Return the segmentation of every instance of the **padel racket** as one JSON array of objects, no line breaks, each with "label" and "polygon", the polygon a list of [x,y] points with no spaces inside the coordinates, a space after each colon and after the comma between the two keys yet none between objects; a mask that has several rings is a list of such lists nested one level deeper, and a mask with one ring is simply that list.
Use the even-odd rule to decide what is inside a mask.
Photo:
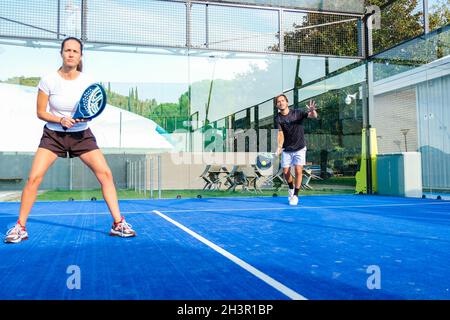
[{"label": "padel racket", "polygon": [[[89,120],[99,116],[104,109],[106,105],[107,98],[105,90],[100,84],[94,83],[85,89],[80,99],[75,106],[76,110],[72,118],[75,119],[82,119]],[[67,130],[67,128],[63,126],[64,130]]]},{"label": "padel racket", "polygon": [[72,118],[75,119],[92,119],[96,117],[101,114],[104,109],[106,105],[107,98],[105,90],[100,84],[94,83],[87,88],[83,93],[79,101],[76,106],[76,111]]},{"label": "padel racket", "polygon": [[274,163],[278,157],[279,156],[275,153],[265,152],[267,153],[260,153],[257,155],[256,162],[257,167],[262,170],[266,170],[272,167]]}]

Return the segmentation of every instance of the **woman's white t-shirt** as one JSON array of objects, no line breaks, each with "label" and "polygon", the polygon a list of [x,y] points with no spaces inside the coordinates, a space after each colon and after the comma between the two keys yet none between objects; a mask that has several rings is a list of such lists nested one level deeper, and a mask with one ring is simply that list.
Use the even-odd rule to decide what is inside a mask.
[{"label": "woman's white t-shirt", "polygon": [[[48,105],[48,112],[59,117],[72,117],[76,111],[75,107],[85,89],[94,82],[94,81],[85,74],[81,72],[76,79],[70,80],[63,79],[57,71],[42,77],[37,88],[49,96]],[[63,128],[59,123],[47,122],[46,127],[55,131],[70,132],[74,132],[86,130],[88,127],[88,122],[77,122],[72,128],[65,130]]]}]

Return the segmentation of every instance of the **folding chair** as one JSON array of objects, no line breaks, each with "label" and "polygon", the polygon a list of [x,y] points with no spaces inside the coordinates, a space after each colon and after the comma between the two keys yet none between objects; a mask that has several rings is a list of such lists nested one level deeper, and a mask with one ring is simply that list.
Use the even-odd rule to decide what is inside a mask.
[{"label": "folding chair", "polygon": [[308,184],[311,180],[313,176],[312,171],[311,169],[305,169],[304,167],[303,172],[303,174],[301,188],[307,190],[311,190],[314,188]]},{"label": "folding chair", "polygon": [[262,190],[258,190],[258,182],[260,178],[260,176],[258,173],[255,165],[247,165],[242,168],[242,172],[245,178],[244,191],[254,191],[256,194],[258,191],[262,192],[260,191]]},{"label": "folding chair", "polygon": [[233,183],[232,179],[230,175],[231,171],[224,165],[225,166],[222,166],[221,172],[222,174],[220,178],[220,184],[226,187],[230,187]]},{"label": "folding chair", "polygon": [[277,172],[267,177],[266,181],[265,179],[266,184],[272,184],[273,187],[278,191],[286,182],[284,178],[283,169],[280,164],[280,166]]},{"label": "folding chair", "polygon": [[[268,182],[272,183],[276,190],[277,191],[278,191],[285,185],[287,185],[287,183],[284,176],[283,170],[284,169],[280,166],[279,170],[274,174],[265,180]],[[313,188],[309,183],[314,176],[311,169],[307,169],[303,168],[303,174],[302,179],[301,188],[307,190],[312,190]],[[291,168],[291,174],[294,179],[296,178],[294,168]]]},{"label": "folding chair", "polygon": [[218,165],[210,165],[210,167],[208,173],[208,177],[211,182],[211,185],[210,190],[219,190],[222,184],[222,180],[220,175],[223,173],[222,168],[222,166]]},{"label": "folding chair", "polygon": [[204,184],[203,190],[210,189],[212,185],[212,182],[209,177],[209,170],[211,166],[212,165],[206,165],[205,169],[199,177],[203,179],[205,182],[205,186]]},{"label": "folding chair", "polygon": [[235,191],[238,186],[242,186],[242,191],[257,191],[257,184],[258,176],[253,166],[246,165],[248,166],[234,166],[228,176],[229,180],[231,184],[227,190]]}]

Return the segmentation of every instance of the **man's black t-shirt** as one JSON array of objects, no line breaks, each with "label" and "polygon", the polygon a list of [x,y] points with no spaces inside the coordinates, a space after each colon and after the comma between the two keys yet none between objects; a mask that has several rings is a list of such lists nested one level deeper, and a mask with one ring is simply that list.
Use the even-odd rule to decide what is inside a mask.
[{"label": "man's black t-shirt", "polygon": [[308,117],[308,113],[297,109],[294,110],[290,109],[288,114],[284,116],[279,112],[275,118],[275,127],[282,131],[284,136],[284,141],[283,145],[284,151],[289,152],[294,152],[299,150],[305,147],[306,145],[304,134],[303,120]]}]

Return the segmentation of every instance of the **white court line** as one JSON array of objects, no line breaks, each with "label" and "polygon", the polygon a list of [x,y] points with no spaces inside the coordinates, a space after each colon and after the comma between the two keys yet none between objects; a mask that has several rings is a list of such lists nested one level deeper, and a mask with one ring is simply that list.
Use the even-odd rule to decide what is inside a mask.
[{"label": "white court line", "polygon": [[[164,210],[164,212],[176,213],[177,212],[215,212],[238,211],[260,211],[283,210],[290,210],[313,209],[332,209],[345,208],[343,209],[352,208],[360,208],[383,207],[411,206],[433,205],[437,205],[444,204],[444,202],[440,203],[429,203],[419,204],[415,203],[409,204],[391,204],[369,205],[337,206],[306,206],[300,205],[296,207],[289,206],[277,207],[255,208],[239,208],[233,209],[228,207],[226,208],[202,209],[191,209],[169,210]],[[450,202],[445,203],[450,205]]]},{"label": "white court line", "polygon": [[181,224],[158,211],[154,210],[153,212],[181,229],[219,253],[238,265],[252,274],[283,294],[294,300],[308,300],[305,297],[289,288],[266,274],[260,271],[246,262],[213,243],[200,235]]},{"label": "white court line", "polygon": [[[300,205],[296,207],[288,206],[279,207],[253,208],[237,208],[233,209],[228,207],[226,208],[198,209],[187,209],[167,210],[163,211],[169,213],[198,212],[218,212],[241,211],[261,211],[284,210],[291,210],[314,209],[337,209],[342,208],[346,209],[351,208],[360,208],[383,207],[419,206],[434,205],[450,204],[450,202],[435,202],[431,203],[418,203],[396,204],[363,205],[343,206],[306,206]],[[30,214],[30,217],[62,216],[93,215],[110,215],[109,210],[104,212],[87,212],[73,213],[41,214]],[[154,212],[151,210],[143,210],[141,211],[124,211],[120,212],[124,215],[129,214],[142,214]],[[1,215],[0,213],[0,218],[5,217],[10,217],[16,215]]]}]

